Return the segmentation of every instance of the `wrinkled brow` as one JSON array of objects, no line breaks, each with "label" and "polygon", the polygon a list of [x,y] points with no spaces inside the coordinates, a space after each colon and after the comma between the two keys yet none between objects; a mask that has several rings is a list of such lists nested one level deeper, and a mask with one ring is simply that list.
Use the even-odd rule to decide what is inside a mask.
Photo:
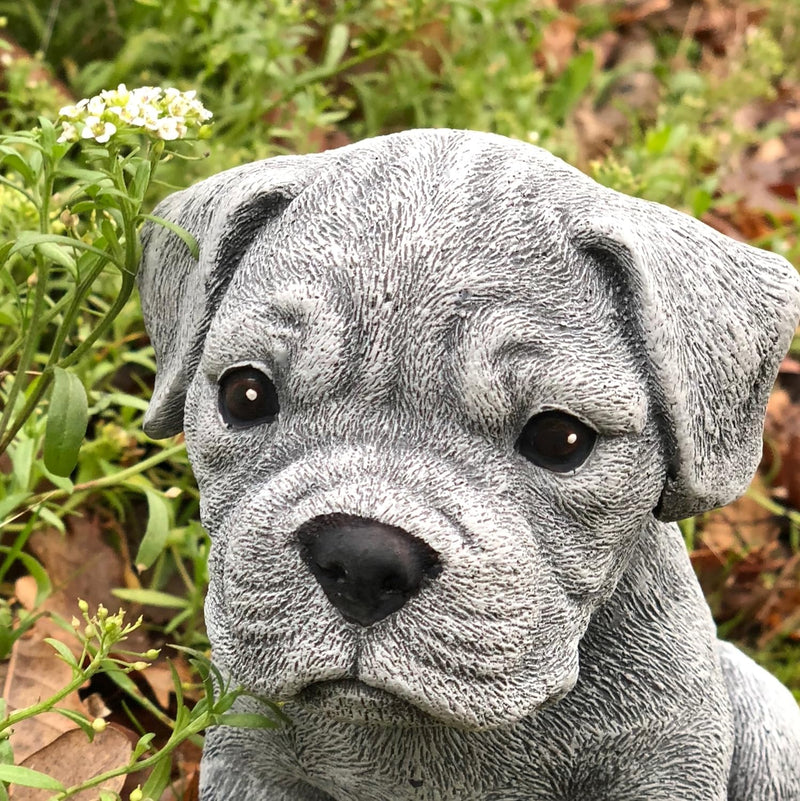
[{"label": "wrinkled brow", "polygon": [[608,320],[597,320],[594,325],[575,326],[557,322],[531,310],[496,307],[468,323],[455,358],[459,363],[463,396],[467,405],[486,418],[502,418],[516,413],[533,414],[550,409],[559,409],[578,416],[606,435],[639,434],[646,424],[648,409],[647,382],[637,355],[629,349],[623,336]]},{"label": "wrinkled brow", "polygon": [[270,296],[262,296],[248,301],[230,304],[224,304],[212,325],[206,340],[202,360],[203,370],[211,379],[216,379],[223,369],[231,364],[256,358],[271,360],[280,359],[281,353],[298,342],[315,311],[315,303],[311,300],[304,301],[296,295],[289,298],[277,294]]}]

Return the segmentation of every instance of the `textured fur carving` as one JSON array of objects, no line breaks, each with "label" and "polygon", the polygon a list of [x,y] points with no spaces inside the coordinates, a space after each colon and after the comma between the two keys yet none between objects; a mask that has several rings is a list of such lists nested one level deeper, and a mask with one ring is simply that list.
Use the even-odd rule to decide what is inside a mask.
[{"label": "textured fur carving", "polygon": [[[539,148],[488,134],[445,130],[399,133],[313,156],[277,158],[228,171],[168,198],[156,212],[189,230],[200,242],[199,264],[173,232],[149,227],[140,278],[143,308],[160,367],[145,430],[160,438],[183,430],[201,492],[203,521],[212,535],[207,621],[217,664],[258,695],[284,701],[292,724],[275,731],[213,730],[207,739],[202,780],[204,801],[445,801],[789,801],[800,799],[800,712],[787,690],[734,648],[718,642],[674,520],[729,501],[744,491],[757,463],[765,401],[800,312],[800,282],[786,260],[726,238],[683,214],[608,190]],[[305,561],[297,533],[309,520],[342,513],[403,530],[438,554],[441,567],[402,608],[368,627],[347,621],[331,603]],[[593,452],[576,471],[552,472],[527,462],[513,446],[530,416],[552,409],[567,411],[599,432]],[[276,384],[281,411],[273,423],[233,430],[220,419],[218,381],[226,369],[246,363],[266,372]]]}]

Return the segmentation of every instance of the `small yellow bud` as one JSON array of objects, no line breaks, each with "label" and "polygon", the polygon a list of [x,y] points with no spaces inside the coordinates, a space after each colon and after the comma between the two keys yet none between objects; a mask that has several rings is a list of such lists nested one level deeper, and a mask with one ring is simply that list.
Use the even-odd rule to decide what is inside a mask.
[{"label": "small yellow bud", "polygon": [[107,722],[102,718],[95,718],[92,722],[91,726],[95,732],[100,733],[104,731],[107,727]]},{"label": "small yellow bud", "polygon": [[80,628],[81,623],[77,617],[73,616],[71,622],[71,626],[76,630]]},{"label": "small yellow bud", "polygon": [[96,635],[96,630],[94,625],[90,623],[84,629],[84,636],[88,639],[93,639]]},{"label": "small yellow bud", "polygon": [[160,650],[156,649],[149,649],[144,655],[147,659],[151,660],[155,660],[160,655]]},{"label": "small yellow bud", "polygon": [[82,599],[78,599],[78,606],[81,612],[86,613],[88,612],[89,607],[88,602]]},{"label": "small yellow bud", "polygon": [[149,663],[142,661],[138,661],[131,664],[131,670],[141,671],[149,667]]},{"label": "small yellow bud", "polygon": [[142,801],[143,797],[143,794],[139,785],[129,794],[129,801]]},{"label": "small yellow bud", "polygon": [[104,621],[108,616],[108,611],[104,605],[100,604],[97,610],[97,616],[100,621]]}]

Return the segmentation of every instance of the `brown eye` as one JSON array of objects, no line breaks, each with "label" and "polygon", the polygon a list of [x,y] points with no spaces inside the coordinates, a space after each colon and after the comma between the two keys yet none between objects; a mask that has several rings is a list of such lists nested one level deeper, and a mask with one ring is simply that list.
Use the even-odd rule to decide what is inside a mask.
[{"label": "brown eye", "polygon": [[516,449],[524,457],[536,465],[555,472],[568,472],[575,469],[584,462],[592,450],[596,439],[596,432],[574,417],[565,413],[556,411],[547,411],[532,417],[525,425],[516,443]]},{"label": "brown eye", "polygon": [[244,428],[260,424],[273,422],[279,413],[279,402],[276,387],[269,377],[254,367],[247,366],[234,369],[224,374],[220,380],[219,403],[220,412],[225,423],[234,428]]}]

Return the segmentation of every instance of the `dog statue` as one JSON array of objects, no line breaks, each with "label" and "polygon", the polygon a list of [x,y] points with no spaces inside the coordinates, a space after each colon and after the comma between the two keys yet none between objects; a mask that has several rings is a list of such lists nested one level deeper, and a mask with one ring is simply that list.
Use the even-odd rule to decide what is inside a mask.
[{"label": "dog statue", "polygon": [[158,439],[183,431],[200,489],[202,518],[212,538],[206,615],[215,664],[254,694],[237,709],[259,710],[261,697],[282,703],[290,723],[269,731],[219,727],[207,734],[200,790],[204,801],[786,801],[800,800],[800,711],[788,690],[735,648],[718,640],[675,521],[728,502],[743,492],[759,461],[765,402],[800,313],[800,281],[785,259],[729,239],[684,214],[604,188],[542,149],[491,134],[417,129],[315,155],[275,158],[229,170],[167,198],[155,213],[190,232],[201,245],[198,261],[175,231],[154,224],[146,229],[139,290],[159,369],[144,429]]}]

